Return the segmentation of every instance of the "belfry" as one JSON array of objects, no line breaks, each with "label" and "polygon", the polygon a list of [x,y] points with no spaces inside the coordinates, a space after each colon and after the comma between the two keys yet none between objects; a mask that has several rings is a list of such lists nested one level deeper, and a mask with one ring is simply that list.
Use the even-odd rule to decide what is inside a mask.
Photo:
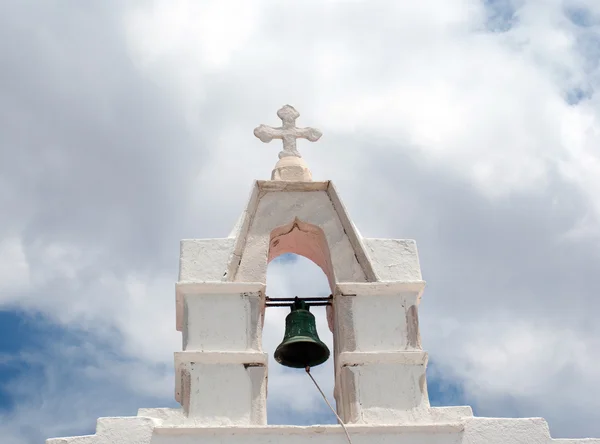
[{"label": "belfry", "polygon": [[[47,440],[47,444],[170,443],[240,444],[251,443],[370,443],[473,444],[552,443],[547,424],[542,418],[515,419],[474,417],[470,406],[430,407],[427,389],[426,370],[428,355],[422,348],[419,328],[418,307],[424,288],[415,240],[363,238],[352,222],[332,181],[315,181],[295,145],[300,137],[316,143],[322,135],[317,129],[295,127],[299,113],[288,104],[277,112],[283,126],[275,128],[260,124],[253,132],[264,143],[280,138],[284,145],[269,180],[256,180],[246,207],[229,237],[214,239],[188,239],[180,242],[179,277],[176,287],[176,328],[182,333],[182,350],[175,352],[175,397],[181,408],[141,408],[136,417],[99,418],[95,435]],[[262,347],[262,331],[265,312],[271,302],[266,294],[266,275],[268,263],[286,252],[309,258],[325,272],[332,295],[320,304],[327,305],[327,321],[334,338],[333,350],[320,343],[308,308],[315,299],[283,301],[292,307],[285,338],[276,355],[282,364],[302,368],[333,359],[334,367],[336,411],[342,425],[288,426],[268,426],[266,408],[268,372],[267,356]],[[555,442],[600,444],[600,440],[559,440]]]}]

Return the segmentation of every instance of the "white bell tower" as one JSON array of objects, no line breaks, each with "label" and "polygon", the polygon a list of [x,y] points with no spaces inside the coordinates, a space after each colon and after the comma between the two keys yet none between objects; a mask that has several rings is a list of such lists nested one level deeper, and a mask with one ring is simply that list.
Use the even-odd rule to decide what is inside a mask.
[{"label": "white bell tower", "polygon": [[[176,286],[176,327],[182,334],[182,351],[175,352],[175,397],[182,407],[177,409],[140,409],[136,418],[100,418],[96,435],[48,440],[47,444],[93,444],[124,443],[147,444],[196,443],[215,444],[302,443],[307,442],[340,444],[347,441],[340,425],[299,426],[267,426],[266,404],[268,375],[267,358],[261,343],[266,299],[265,290],[267,263],[283,253],[293,253],[304,256],[318,265],[328,278],[333,298],[327,312],[334,340],[335,395],[337,412],[354,443],[485,444],[552,443],[547,424],[542,418],[515,419],[475,418],[470,407],[430,407],[426,379],[427,354],[421,346],[418,316],[418,307],[424,288],[415,242],[411,240],[363,238],[352,222],[331,181],[313,181],[310,171],[296,149],[296,138],[318,141],[322,134],[313,128],[297,128],[295,122],[299,115],[293,107],[286,105],[277,112],[283,123],[278,129],[260,125],[253,133],[264,142],[282,138],[283,148],[270,180],[255,181],[246,209],[229,237],[218,239],[189,239],[181,242],[179,279]],[[568,440],[570,444],[600,444],[600,440]]]},{"label": "white bell tower", "polygon": [[296,137],[304,137],[315,141],[322,135],[315,129],[294,127],[299,113],[289,105],[277,112],[283,123],[281,128],[257,127],[255,135],[266,142],[276,138],[282,139],[284,148],[272,175],[276,180],[256,182],[248,204],[237,227],[228,239],[188,240],[181,242],[180,280],[177,286],[177,324],[183,335],[183,351],[176,354],[177,384],[176,394],[188,419],[196,424],[217,425],[233,424],[266,425],[267,358],[261,348],[267,264],[282,253],[295,253],[309,258],[321,268],[329,279],[334,304],[328,310],[330,327],[334,335],[335,391],[338,414],[348,424],[394,424],[454,421],[472,414],[470,407],[430,408],[428,399],[425,374],[428,355],[422,350],[418,322],[418,305],[425,284],[422,280],[415,242],[410,240],[363,239],[351,221],[332,183],[312,181],[310,172],[295,148]]}]

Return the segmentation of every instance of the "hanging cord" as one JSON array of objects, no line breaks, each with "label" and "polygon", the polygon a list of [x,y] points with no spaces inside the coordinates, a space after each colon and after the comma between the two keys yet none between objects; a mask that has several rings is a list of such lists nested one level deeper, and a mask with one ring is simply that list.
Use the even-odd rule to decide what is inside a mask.
[{"label": "hanging cord", "polygon": [[338,422],[342,427],[349,443],[352,444],[352,442],[347,430],[343,422],[331,405],[327,399],[327,398],[310,372],[310,367],[308,366],[304,368],[306,372],[313,382],[322,396],[325,402],[337,418]]}]

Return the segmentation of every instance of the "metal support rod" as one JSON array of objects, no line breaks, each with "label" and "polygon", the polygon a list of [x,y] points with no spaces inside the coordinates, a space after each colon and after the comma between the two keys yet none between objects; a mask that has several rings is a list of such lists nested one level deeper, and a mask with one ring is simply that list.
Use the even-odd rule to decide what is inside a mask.
[{"label": "metal support rod", "polygon": [[[293,304],[291,303],[274,303],[269,302],[265,303],[266,307],[289,307]],[[311,303],[313,302],[308,302],[307,305],[312,307],[313,306],[327,306],[332,305],[331,302],[317,302]]]},{"label": "metal support rod", "polygon": [[328,296],[330,297],[306,297],[302,298],[298,297],[288,298],[276,298],[266,297],[266,307],[288,307],[292,306],[295,301],[301,301],[305,302],[309,306],[325,306],[332,305],[333,295]]},{"label": "metal support rod", "polygon": [[332,305],[333,296],[331,295],[328,297],[308,297],[302,298],[298,297],[288,298],[276,298],[266,297],[266,307],[288,307],[292,306],[294,302],[299,301],[305,302],[307,306],[325,306]]},{"label": "metal support rod", "polygon": [[303,297],[281,298],[274,298],[267,296],[266,299],[267,301],[280,302],[284,302],[290,301],[288,302],[293,302],[298,299],[306,302],[311,301],[327,301],[332,299],[332,296],[324,297]]}]

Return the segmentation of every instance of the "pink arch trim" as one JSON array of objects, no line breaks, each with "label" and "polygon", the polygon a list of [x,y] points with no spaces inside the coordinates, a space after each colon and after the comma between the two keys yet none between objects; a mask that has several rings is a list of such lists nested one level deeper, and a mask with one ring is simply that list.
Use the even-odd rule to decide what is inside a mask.
[{"label": "pink arch trim", "polygon": [[320,227],[303,222],[296,218],[293,222],[276,228],[271,231],[269,244],[268,263],[282,254],[291,253],[303,256],[312,261],[322,269],[328,280],[333,294],[335,281],[330,252],[324,232]]}]

